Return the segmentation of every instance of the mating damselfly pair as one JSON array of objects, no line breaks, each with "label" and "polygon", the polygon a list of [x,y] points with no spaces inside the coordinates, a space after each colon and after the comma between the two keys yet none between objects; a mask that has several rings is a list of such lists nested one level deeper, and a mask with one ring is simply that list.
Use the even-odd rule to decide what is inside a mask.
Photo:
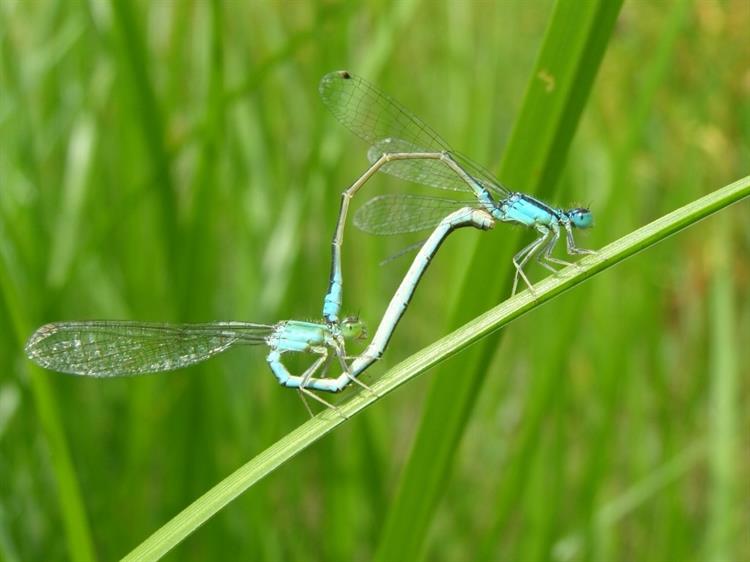
[{"label": "mating damselfly pair", "polygon": [[[60,322],[44,325],[31,336],[25,347],[28,356],[43,367],[67,373],[100,377],[125,376],[172,370],[195,364],[235,346],[265,344],[268,348],[267,362],[280,383],[329,406],[328,402],[311,391],[339,392],[353,382],[370,389],[356,378],[382,356],[425,271],[445,238],[456,229],[467,227],[488,230],[497,222],[515,223],[537,230],[538,237],[513,257],[515,295],[520,278],[533,294],[533,288],[523,269],[533,259],[552,272],[571,263],[551,255],[563,233],[569,255],[594,253],[576,246],[572,229],[586,229],[594,224],[588,208],[556,209],[533,197],[507,189],[486,170],[451,148],[439,135],[399,103],[362,78],[343,70],[325,74],[318,89],[323,102],[339,121],[367,143],[370,167],[342,194],[339,213],[332,244],[332,263],[328,290],[324,298],[321,322],[290,320],[271,325],[232,321],[200,324],[164,324],[124,321]],[[359,228],[373,234],[394,234],[434,229],[428,239],[423,243],[388,306],[365,352],[353,357],[346,354],[346,340],[366,338],[364,323],[356,317],[340,318],[343,298],[342,244],[351,199],[379,171],[423,185],[471,195],[468,201],[403,194],[377,196],[369,201],[355,214],[354,221]],[[317,357],[301,375],[292,375],[281,361],[284,352],[307,353]],[[342,372],[336,377],[317,376],[334,356]]]}]

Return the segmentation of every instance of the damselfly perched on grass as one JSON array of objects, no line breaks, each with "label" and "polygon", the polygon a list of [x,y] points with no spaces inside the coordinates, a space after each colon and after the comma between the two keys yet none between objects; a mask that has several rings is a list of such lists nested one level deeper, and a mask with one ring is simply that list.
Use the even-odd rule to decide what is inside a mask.
[{"label": "damselfly perched on grass", "polygon": [[569,255],[594,253],[576,246],[573,235],[573,228],[586,229],[593,226],[593,218],[589,209],[579,207],[566,210],[552,207],[529,195],[512,191],[497,181],[491,173],[453,149],[430,127],[392,98],[364,79],[346,71],[335,71],[325,75],[318,86],[322,101],[342,124],[371,145],[367,155],[372,166],[349,188],[343,192],[340,211],[333,241],[332,268],[328,292],[324,300],[323,317],[330,321],[336,321],[342,304],[343,280],[340,255],[344,229],[351,200],[358,190],[379,170],[406,180],[445,190],[472,193],[475,199],[471,202],[404,194],[386,195],[373,198],[362,207],[355,218],[355,224],[361,229],[374,234],[393,234],[411,232],[432,228],[457,208],[472,206],[486,211],[495,221],[516,223],[537,230],[539,236],[515,255],[513,261],[515,272],[512,293],[516,293],[519,277],[533,293],[533,288],[523,269],[533,257],[544,267],[555,272],[553,264],[567,267],[570,263],[550,255],[564,230]]}]

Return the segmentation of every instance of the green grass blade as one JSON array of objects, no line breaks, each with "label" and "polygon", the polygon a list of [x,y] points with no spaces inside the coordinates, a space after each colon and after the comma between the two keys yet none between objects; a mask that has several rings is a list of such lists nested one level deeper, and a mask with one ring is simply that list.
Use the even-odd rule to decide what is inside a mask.
[{"label": "green grass blade", "polygon": [[730,245],[732,241],[726,224],[717,229],[713,247],[713,281],[710,293],[712,334],[709,375],[711,382],[711,409],[708,417],[711,428],[709,459],[711,487],[709,526],[707,532],[707,545],[705,556],[706,560],[727,561],[733,558],[733,542],[739,530],[735,517],[735,501],[738,485],[735,467],[740,453],[736,447],[740,441],[738,408],[739,384],[737,341],[733,330],[736,323],[734,316],[737,305],[733,298]]},{"label": "green grass blade", "polygon": [[[594,525],[602,532],[613,527],[650,500],[666,487],[682,478],[705,458],[706,452],[705,443],[697,442],[692,445],[633,485],[616,497],[608,501],[597,511],[594,517]],[[554,546],[553,551],[558,559],[569,560],[581,559],[585,541],[583,532],[576,532],[562,538]]]},{"label": "green grass blade", "polygon": [[[557,3],[549,24],[541,51],[530,79],[520,115],[515,125],[502,162],[500,178],[514,189],[544,195],[550,192],[563,167],[568,149],[616,20],[621,2],[577,2],[563,0]],[[423,416],[420,429],[384,529],[376,560],[387,561],[397,558],[412,559],[418,557],[458,445],[485,373],[485,368],[498,344],[493,338],[462,358],[461,364],[449,364],[436,376]],[[511,243],[499,257],[495,241],[484,236],[476,248],[455,306],[451,327],[459,326],[508,292],[508,277],[496,275],[496,263],[510,263]],[[484,287],[480,295],[476,294],[475,287]],[[462,377],[455,377],[455,372],[460,369]],[[489,255],[498,256],[492,260],[485,259]],[[515,240],[515,236],[507,236],[509,241]]]},{"label": "green grass blade", "polygon": [[128,0],[115,0],[112,5],[120,39],[120,50],[135,89],[133,93],[138,110],[133,114],[140,119],[140,127],[151,163],[153,186],[158,198],[161,215],[161,230],[167,256],[174,272],[177,253],[177,234],[178,217],[168,151],[166,146],[164,118],[149,71],[149,59],[144,37],[138,22],[134,5]]},{"label": "green grass blade", "polygon": [[[57,489],[59,507],[69,555],[71,559],[85,561],[96,560],[95,552],[89,523],[79,484],[55,396],[46,373],[36,366],[29,366],[31,388],[37,415],[50,453],[50,459]],[[28,302],[21,297],[23,286],[16,273],[21,269],[12,255],[2,223],[0,223],[0,293],[9,310],[19,348],[23,346],[26,335],[30,333],[29,313],[23,303]]]},{"label": "green grass blade", "polygon": [[[372,386],[377,396],[363,391],[339,407],[342,413],[351,417],[410,380],[500,329],[516,319],[593,276],[654,245],[681,230],[750,195],[750,175],[737,181],[672,212],[608,245],[597,254],[585,258],[576,266],[572,266],[536,285],[537,296],[533,297],[526,291],[482,314],[447,336],[418,352],[389,371]],[[327,410],[285,436],[211,489],[163,526],[126,556],[124,560],[156,560],[166,554],[225,506],[267,475],[346,421],[334,411]]]}]

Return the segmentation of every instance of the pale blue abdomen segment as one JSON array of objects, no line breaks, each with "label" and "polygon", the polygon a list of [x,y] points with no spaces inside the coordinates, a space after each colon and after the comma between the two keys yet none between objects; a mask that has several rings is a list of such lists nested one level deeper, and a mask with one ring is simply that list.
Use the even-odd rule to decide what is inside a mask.
[{"label": "pale blue abdomen segment", "polygon": [[[358,376],[382,355],[396,327],[406,310],[418,284],[441,245],[450,233],[459,228],[472,227],[482,230],[487,230],[493,227],[494,223],[489,214],[482,210],[465,207],[457,210],[445,217],[422,246],[407,272],[388,306],[367,350],[354,360],[350,365],[352,377]],[[339,381],[346,382],[345,378],[340,377]]]},{"label": "pale blue abdomen segment", "polygon": [[336,275],[333,276],[330,282],[329,290],[324,298],[323,313],[323,317],[330,322],[334,322],[338,320],[338,315],[341,308],[343,297],[343,291],[340,270],[336,270]]}]

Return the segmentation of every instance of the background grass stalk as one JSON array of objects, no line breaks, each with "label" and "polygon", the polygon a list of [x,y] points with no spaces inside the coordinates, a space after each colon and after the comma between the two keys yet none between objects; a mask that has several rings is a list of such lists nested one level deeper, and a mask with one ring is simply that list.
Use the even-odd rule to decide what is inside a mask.
[{"label": "background grass stalk", "polygon": [[[560,0],[555,3],[538,57],[528,81],[521,109],[504,153],[498,176],[510,188],[549,198],[558,181],[571,143],[619,14],[621,1],[599,1],[581,3],[574,0]],[[399,482],[396,497],[387,516],[375,560],[387,562],[398,558],[416,560],[420,554],[459,444],[465,431],[479,390],[483,384],[487,364],[491,362],[500,344],[499,335],[474,349],[458,363],[447,363],[435,376],[409,458]],[[499,253],[497,249],[497,237],[484,237],[477,243],[453,302],[449,328],[456,328],[509,292],[510,269],[503,275],[496,275],[497,263],[509,263],[512,255],[518,250],[518,232],[505,234],[505,244]],[[459,368],[463,374],[458,380],[454,375]]]}]

